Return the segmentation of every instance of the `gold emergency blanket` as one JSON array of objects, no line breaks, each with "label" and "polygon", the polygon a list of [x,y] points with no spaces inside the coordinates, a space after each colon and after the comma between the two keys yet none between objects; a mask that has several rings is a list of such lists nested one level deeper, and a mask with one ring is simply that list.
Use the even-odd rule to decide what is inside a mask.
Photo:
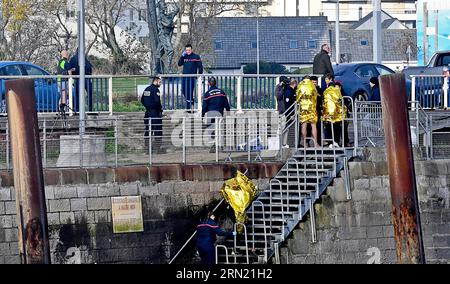
[{"label": "gold emergency blanket", "polygon": [[[234,211],[236,219],[236,223],[240,223],[244,224],[247,220],[246,209],[251,203],[256,195],[257,191],[257,188],[254,183],[250,180],[244,174],[238,171],[236,177],[228,180],[224,183],[221,189],[221,193],[228,204],[230,204]],[[238,225],[238,232],[241,233],[243,232],[243,227]]]},{"label": "gold emergency blanket", "polygon": [[297,104],[299,107],[299,118],[301,123],[317,123],[318,117],[316,105],[317,105],[317,98],[318,94],[315,86],[310,79],[305,79],[297,86],[296,97]]},{"label": "gold emergency blanket", "polygon": [[343,121],[345,115],[347,111],[346,106],[342,104],[343,97],[342,96],[339,87],[335,87],[331,86],[326,89],[323,96],[323,100],[322,119],[325,122],[329,122],[334,123]]}]

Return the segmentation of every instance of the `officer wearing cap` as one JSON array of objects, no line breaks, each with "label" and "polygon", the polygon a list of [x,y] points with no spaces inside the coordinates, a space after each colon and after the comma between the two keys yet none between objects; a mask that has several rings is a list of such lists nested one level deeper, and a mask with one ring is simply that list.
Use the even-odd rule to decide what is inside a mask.
[{"label": "officer wearing cap", "polygon": [[204,95],[202,110],[202,116],[209,112],[213,112],[213,116],[223,116],[224,110],[230,111],[230,106],[226,95],[224,91],[217,87],[217,82],[214,77],[210,77],[208,80],[209,89]]},{"label": "officer wearing cap", "polygon": [[153,148],[157,148],[161,146],[162,138],[162,106],[160,98],[160,92],[159,88],[161,85],[161,79],[158,77],[153,77],[152,84],[145,89],[141,98],[141,102],[146,109],[144,120],[145,128],[144,136],[145,142],[146,147],[148,147],[149,139],[149,124],[151,125],[152,137],[155,137],[155,143]]}]

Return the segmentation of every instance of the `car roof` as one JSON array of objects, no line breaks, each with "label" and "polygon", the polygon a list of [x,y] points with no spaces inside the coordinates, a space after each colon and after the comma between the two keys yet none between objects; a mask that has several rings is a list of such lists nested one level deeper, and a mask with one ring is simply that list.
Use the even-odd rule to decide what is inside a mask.
[{"label": "car roof", "polygon": [[[20,64],[30,65],[37,66],[37,65],[34,64],[29,62],[15,61],[0,61],[0,67],[7,66],[7,65]],[[43,67],[38,66],[39,67],[41,68]]]}]

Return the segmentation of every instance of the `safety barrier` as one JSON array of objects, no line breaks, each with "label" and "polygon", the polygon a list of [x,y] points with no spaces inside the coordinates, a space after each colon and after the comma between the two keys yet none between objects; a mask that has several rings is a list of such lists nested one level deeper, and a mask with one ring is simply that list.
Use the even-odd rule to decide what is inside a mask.
[{"label": "safety barrier", "polygon": [[450,107],[448,96],[449,84],[449,77],[441,75],[418,75],[416,76],[411,76],[412,85],[411,96],[411,101],[416,101],[425,109],[445,109]]}]

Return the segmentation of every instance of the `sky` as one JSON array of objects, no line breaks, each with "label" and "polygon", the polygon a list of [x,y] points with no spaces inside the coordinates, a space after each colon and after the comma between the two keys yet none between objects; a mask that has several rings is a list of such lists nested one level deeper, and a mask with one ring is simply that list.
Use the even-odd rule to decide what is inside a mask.
[{"label": "sky", "polygon": [[[450,1],[448,0],[426,0],[428,3],[433,2],[439,3],[441,7],[439,11],[438,22],[438,32],[439,36],[438,41],[438,50],[450,50],[450,8],[448,4]],[[423,31],[423,3],[425,0],[418,0],[417,3],[417,29],[418,53],[418,65],[424,65],[424,61],[423,46],[424,46],[423,39],[424,32]],[[435,51],[434,36],[429,36],[428,42],[429,50],[429,54],[428,58],[429,60]],[[435,27],[435,23],[436,13],[433,11],[429,11],[429,16],[428,27]]]}]

